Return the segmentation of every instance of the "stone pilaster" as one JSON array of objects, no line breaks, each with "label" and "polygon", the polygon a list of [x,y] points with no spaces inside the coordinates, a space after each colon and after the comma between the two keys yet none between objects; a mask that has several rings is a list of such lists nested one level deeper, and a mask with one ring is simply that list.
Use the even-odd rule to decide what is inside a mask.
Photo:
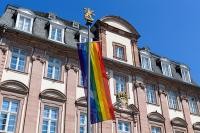
[{"label": "stone pilaster", "polygon": [[133,63],[136,67],[140,67],[139,53],[138,51],[137,42],[134,40],[131,41],[132,47],[132,53],[133,57],[132,55],[133,59]]},{"label": "stone pilaster", "polygon": [[140,115],[139,113],[140,125],[140,132],[143,133],[150,133],[149,129],[149,125],[147,116],[147,112],[146,99],[145,88],[144,84],[141,80],[137,80],[136,78],[135,87],[137,95],[137,102],[139,111]]},{"label": "stone pilaster", "polygon": [[190,115],[190,111],[188,101],[188,96],[187,98],[186,94],[181,94],[181,100],[183,112],[185,119],[186,123],[187,121],[188,126],[187,127],[188,133],[194,133],[193,129]]},{"label": "stone pilaster", "polygon": [[32,58],[32,66],[30,78],[30,88],[28,98],[26,114],[25,118],[24,129],[23,133],[36,133],[38,128],[37,128],[39,123],[38,119],[39,111],[39,96],[41,88],[41,84],[43,76],[43,70],[44,58],[43,60],[44,55],[44,51],[37,49],[35,49]]},{"label": "stone pilaster", "polygon": [[162,112],[162,114],[165,119],[165,131],[166,133],[170,133],[174,132],[172,130],[171,122],[170,121],[169,110],[167,97],[167,93],[165,89],[165,86],[161,84],[159,84],[159,90],[160,100]]},{"label": "stone pilaster", "polygon": [[75,104],[76,96],[77,78],[78,67],[75,65],[70,61],[65,67],[67,72],[67,80],[66,78],[67,83],[66,88],[66,95],[67,97],[66,104],[65,115],[66,113],[65,120],[65,133],[75,133],[76,113],[76,109]]}]

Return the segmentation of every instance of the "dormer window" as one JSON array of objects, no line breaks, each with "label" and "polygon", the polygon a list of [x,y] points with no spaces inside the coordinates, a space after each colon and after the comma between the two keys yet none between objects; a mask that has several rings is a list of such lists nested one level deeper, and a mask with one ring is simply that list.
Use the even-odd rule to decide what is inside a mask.
[{"label": "dormer window", "polygon": [[54,25],[51,24],[50,27],[49,39],[54,41],[61,42],[63,43],[64,41],[64,28],[62,26]]},{"label": "dormer window", "polygon": [[191,81],[189,69],[187,67],[183,65],[181,65],[181,73],[183,81],[190,83]]},{"label": "dormer window", "polygon": [[141,63],[141,67],[144,69],[148,70],[152,70],[151,64],[151,60],[148,52],[144,51],[140,51]]},{"label": "dormer window", "polygon": [[17,18],[16,25],[16,29],[20,30],[25,32],[32,33],[33,19],[32,17],[28,16],[18,13]]},{"label": "dormer window", "polygon": [[166,59],[161,58],[161,63],[162,71],[163,75],[170,77],[172,77],[171,66],[170,67],[170,62]]},{"label": "dormer window", "polygon": [[124,45],[117,43],[113,42],[113,57],[116,59],[126,61],[126,47]]}]

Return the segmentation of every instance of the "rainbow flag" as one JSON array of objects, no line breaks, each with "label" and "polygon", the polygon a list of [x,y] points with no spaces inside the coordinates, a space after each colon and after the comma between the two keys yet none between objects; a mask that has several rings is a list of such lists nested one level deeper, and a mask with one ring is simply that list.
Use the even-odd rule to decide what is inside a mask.
[{"label": "rainbow flag", "polygon": [[[89,46],[90,50],[90,91],[90,110],[91,110],[90,114],[91,118],[91,122],[92,124],[107,120],[111,120],[115,119],[114,114],[113,106],[111,101],[110,92],[108,84],[108,81],[105,68],[103,61],[102,55],[101,44],[98,42],[91,42]],[[80,43],[79,45],[78,43],[78,51],[80,62],[82,73],[82,74],[84,81],[85,86],[86,84],[87,79],[87,75],[88,69],[87,71],[88,64],[87,60],[88,52],[87,48],[88,44],[84,43]]]}]

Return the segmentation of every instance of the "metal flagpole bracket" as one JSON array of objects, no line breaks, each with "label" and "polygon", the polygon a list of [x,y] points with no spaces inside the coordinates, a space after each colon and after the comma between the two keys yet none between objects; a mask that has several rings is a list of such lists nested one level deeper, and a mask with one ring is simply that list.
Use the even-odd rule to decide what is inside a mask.
[{"label": "metal flagpole bracket", "polygon": [[90,42],[90,27],[92,24],[94,20],[93,18],[94,14],[94,10],[93,12],[90,8],[84,8],[84,17],[86,21],[86,25],[88,26],[88,40],[87,38],[88,42],[88,75],[87,79],[88,77],[87,87],[88,91],[87,89],[87,133],[91,133],[91,125],[90,110],[90,50],[89,46]]}]

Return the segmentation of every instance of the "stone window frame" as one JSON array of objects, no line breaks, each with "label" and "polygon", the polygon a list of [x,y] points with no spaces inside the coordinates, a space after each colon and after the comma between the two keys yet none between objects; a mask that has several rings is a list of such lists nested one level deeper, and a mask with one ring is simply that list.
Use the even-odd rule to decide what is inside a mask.
[{"label": "stone window frame", "polygon": [[[31,14],[29,10],[28,12],[26,11],[19,10],[17,14],[17,17],[15,25],[15,29],[28,33],[32,34],[33,29],[33,25],[34,17],[32,12]],[[18,28],[19,20],[21,16],[22,16],[31,20],[30,25],[30,31],[28,31],[22,30]]]},{"label": "stone window frame", "polygon": [[[147,70],[152,71],[152,67],[151,58],[149,52],[142,50],[140,52],[141,66],[141,68]],[[149,66],[150,64],[149,69],[144,68],[143,65],[143,57],[148,58]]]},{"label": "stone window frame", "polygon": [[[76,123],[77,127],[76,129],[78,130],[75,132],[80,133],[80,115],[81,113],[85,113],[87,116],[87,109],[86,105],[80,105],[82,106],[78,105],[76,108],[76,113],[77,125]],[[97,127],[97,124],[93,124],[92,126],[92,130],[94,133]],[[85,102],[85,99],[84,100]]]},{"label": "stone window frame", "polygon": [[182,133],[187,133],[187,125],[188,125],[186,121],[183,119],[179,117],[176,117],[172,119],[171,122],[172,128],[174,132],[175,133],[177,133],[174,131],[184,132]]},{"label": "stone window frame", "polygon": [[[60,22],[55,20],[51,20],[50,23],[49,30],[48,39],[59,43],[63,43],[64,44],[65,30],[65,25]],[[53,26],[57,28],[61,29],[61,41],[55,40],[56,39],[51,39],[52,29]]]},{"label": "stone window frame", "polygon": [[61,132],[61,128],[63,124],[64,120],[63,122],[65,116],[64,116],[63,112],[65,109],[66,95],[59,91],[60,90],[52,89],[46,89],[42,91],[39,96],[40,98],[40,107],[39,111],[40,109],[39,117],[40,115],[39,120],[39,132],[42,132],[42,128],[43,116],[44,106],[46,105],[51,107],[55,107],[59,109],[59,113],[57,125],[57,133],[60,133]]},{"label": "stone window frame", "polygon": [[[172,89],[171,88],[173,87],[168,87],[168,89],[166,89],[167,93],[167,95],[168,105],[169,109],[180,111],[182,110],[182,106],[180,96],[178,90],[174,89],[176,90]],[[175,110],[175,108],[171,108],[169,105],[169,91],[175,92],[177,97],[176,96],[177,102],[177,106]],[[169,90],[169,88],[170,88],[170,89]]]},{"label": "stone window frame", "polygon": [[[43,78],[51,81],[57,82],[64,83],[65,73],[65,61],[64,57],[54,55],[51,53],[47,53],[46,58],[45,56],[46,59],[44,67],[44,74]],[[60,80],[49,78],[47,77],[48,69],[48,61],[49,57],[55,58],[60,60],[61,62],[61,69],[60,76]]]},{"label": "stone window frame", "polygon": [[152,126],[161,128],[161,133],[165,133],[165,119],[160,113],[156,112],[153,112],[149,113],[147,117],[148,117],[149,123],[149,128],[151,132]]},{"label": "stone window frame", "polygon": [[61,133],[62,122],[63,116],[64,118],[62,111],[63,113],[64,107],[64,103],[59,102],[55,101],[53,101],[45,99],[41,99],[40,111],[39,124],[39,132],[42,132],[43,118],[43,114],[44,108],[45,106],[54,107],[59,109],[58,114],[57,128],[56,131],[57,133]]},{"label": "stone window frame", "polygon": [[25,99],[26,95],[16,93],[12,92],[4,91],[6,90],[1,90],[0,99],[0,110],[2,107],[2,103],[4,98],[14,100],[18,100],[19,102],[19,107],[17,115],[16,123],[15,128],[15,132],[19,132],[21,127],[20,127],[23,122],[22,118],[22,114],[24,106],[26,103]]},{"label": "stone window frame", "polygon": [[[160,58],[161,62],[161,67],[163,75],[167,76],[168,77],[172,77],[173,76],[172,73],[171,64],[169,60],[165,58]],[[165,75],[163,69],[163,64],[167,64],[168,66],[168,68],[167,68],[169,71],[170,75]]]},{"label": "stone window frame", "polygon": [[[27,74],[29,73],[29,68],[31,61],[31,54],[33,50],[31,47],[25,46],[23,44],[23,46],[13,42],[10,42],[13,44],[9,45],[9,47],[7,55],[6,64],[5,68],[8,70],[12,70],[11,71],[20,73]],[[18,48],[26,51],[26,58],[25,67],[24,71],[15,70],[10,68],[10,66],[12,55],[12,49],[14,48]]]},{"label": "stone window frame", "polygon": [[124,73],[114,72],[113,75],[113,79],[114,93],[115,97],[117,95],[116,86],[116,82],[115,78],[116,74],[118,76],[123,76],[125,79],[125,91],[127,95],[127,98],[130,98],[129,85],[129,75],[123,74]]},{"label": "stone window frame", "polygon": [[132,116],[127,114],[122,114],[118,112],[115,112],[115,121],[116,123],[115,127],[116,133],[118,133],[118,122],[121,121],[125,122],[130,123],[130,133],[134,133],[135,129],[134,130],[135,124],[137,124],[136,122],[134,125],[134,118],[130,117]]},{"label": "stone window frame", "polygon": [[[119,60],[127,62],[127,55],[126,50],[126,46],[120,43],[114,42],[112,42],[113,50],[113,58]],[[120,47],[123,48],[123,53],[124,51],[123,58],[120,58],[116,56],[116,52],[115,49],[116,47]]]}]

